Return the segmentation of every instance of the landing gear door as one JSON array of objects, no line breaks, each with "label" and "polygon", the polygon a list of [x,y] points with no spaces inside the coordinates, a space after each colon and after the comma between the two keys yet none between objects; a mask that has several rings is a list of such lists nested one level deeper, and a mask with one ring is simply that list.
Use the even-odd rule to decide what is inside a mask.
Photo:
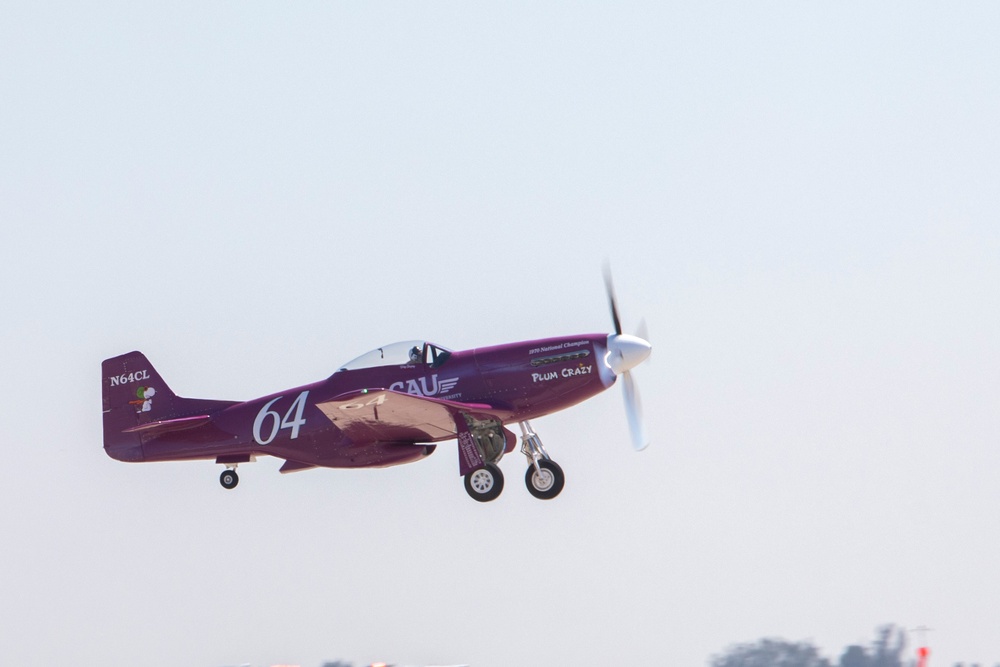
[{"label": "landing gear door", "polygon": [[460,475],[464,476],[476,469],[482,467],[484,463],[476,444],[474,435],[471,432],[466,421],[463,417],[456,415],[456,424],[458,432],[458,451],[460,471]]}]

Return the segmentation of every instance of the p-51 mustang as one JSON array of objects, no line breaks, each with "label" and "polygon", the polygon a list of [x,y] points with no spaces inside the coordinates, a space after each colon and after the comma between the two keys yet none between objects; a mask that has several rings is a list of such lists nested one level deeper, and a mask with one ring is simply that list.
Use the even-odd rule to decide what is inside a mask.
[{"label": "p-51 mustang", "polygon": [[141,352],[133,352],[105,360],[102,365],[104,448],[113,459],[130,462],[146,462],[212,459],[226,467],[219,480],[227,490],[238,485],[237,465],[267,454],[285,459],[281,473],[320,467],[341,468],[384,467],[412,462],[430,455],[440,441],[457,440],[459,467],[468,495],[480,502],[495,500],[503,490],[503,475],[497,463],[516,446],[517,437],[507,426],[518,423],[522,436],[521,450],[529,463],[524,480],[531,495],[551,500],[562,491],[565,479],[560,466],[550,458],[529,420],[575,405],[612,386],[620,375],[623,380],[626,410],[635,449],[646,447],[638,396],[629,371],[648,357],[652,348],[644,337],[623,335],[609,276],[607,286],[615,333],[564,336],[454,352],[429,342],[413,341],[380,347],[346,364],[325,380],[244,402],[181,398],[173,393]]}]

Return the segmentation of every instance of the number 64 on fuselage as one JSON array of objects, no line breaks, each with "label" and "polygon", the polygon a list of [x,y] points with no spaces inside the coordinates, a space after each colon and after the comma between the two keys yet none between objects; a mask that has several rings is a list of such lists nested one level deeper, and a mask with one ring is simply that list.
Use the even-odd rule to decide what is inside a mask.
[{"label": "number 64 on fuselage", "polygon": [[644,338],[618,333],[594,334],[543,339],[454,352],[428,342],[412,341],[381,347],[346,364],[325,380],[245,402],[192,399],[176,396],[141,352],[133,352],[105,360],[102,366],[104,446],[109,456],[128,463],[209,459],[226,466],[219,481],[228,490],[238,485],[236,466],[266,454],[284,459],[282,473],[318,467],[341,468],[384,467],[417,461],[431,454],[440,442],[456,440],[460,474],[470,496],[479,501],[495,500],[504,486],[498,462],[516,447],[517,437],[507,426],[517,424],[521,429],[522,453],[527,457],[526,486],[536,498],[553,499],[564,487],[564,472],[551,460],[529,420],[575,405],[612,386],[619,376],[624,376],[626,403],[635,447],[645,447],[637,397],[628,371],[647,358],[652,348]]}]

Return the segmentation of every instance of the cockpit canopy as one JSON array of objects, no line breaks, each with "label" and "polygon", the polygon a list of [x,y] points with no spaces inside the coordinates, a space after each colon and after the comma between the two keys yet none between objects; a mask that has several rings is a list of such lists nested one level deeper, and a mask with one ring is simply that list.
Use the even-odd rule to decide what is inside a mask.
[{"label": "cockpit canopy", "polygon": [[434,369],[440,366],[451,356],[451,351],[428,342],[417,340],[395,343],[377,348],[357,358],[342,366],[339,370],[355,370],[387,366],[428,365]]}]

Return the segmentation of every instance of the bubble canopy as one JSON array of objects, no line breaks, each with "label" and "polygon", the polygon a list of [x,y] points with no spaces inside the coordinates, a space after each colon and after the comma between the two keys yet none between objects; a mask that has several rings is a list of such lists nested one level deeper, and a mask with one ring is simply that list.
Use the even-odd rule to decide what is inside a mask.
[{"label": "bubble canopy", "polygon": [[437,345],[421,340],[413,340],[394,343],[377,348],[341,366],[338,372],[389,366],[426,365],[436,368],[442,365],[451,355],[451,351]]}]

